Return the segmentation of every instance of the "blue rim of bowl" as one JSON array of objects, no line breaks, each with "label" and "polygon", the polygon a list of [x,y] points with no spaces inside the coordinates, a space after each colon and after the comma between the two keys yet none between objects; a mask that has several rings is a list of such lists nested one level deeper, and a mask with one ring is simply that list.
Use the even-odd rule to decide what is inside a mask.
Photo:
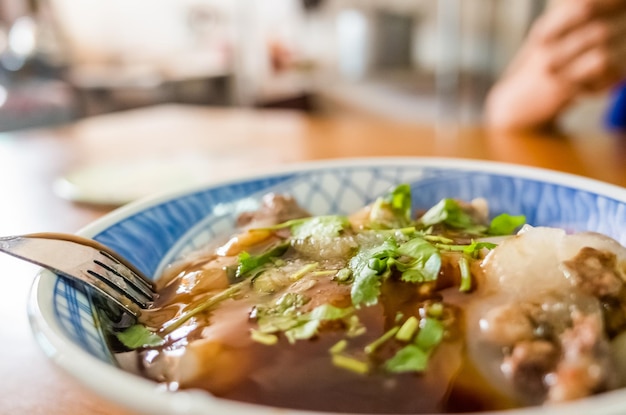
[{"label": "blue rim of bowl", "polygon": [[[56,275],[42,270],[37,276],[33,285],[29,301],[29,317],[34,335],[41,348],[56,364],[90,388],[106,398],[138,411],[155,414],[163,413],[180,414],[213,413],[217,411],[234,415],[275,413],[276,409],[236,402],[221,400],[201,391],[190,391],[168,392],[156,383],[124,372],[116,367],[106,363],[82,349],[63,333],[63,329],[49,311],[53,308],[50,292],[56,285]],[[287,179],[298,173],[344,168],[393,166],[448,169],[463,172],[479,172],[548,183],[568,188],[590,192],[621,203],[626,203],[626,189],[596,180],[546,169],[496,162],[456,158],[392,157],[388,158],[369,158],[337,159],[289,164],[277,168],[213,183],[167,192],[142,199],[117,209],[82,229],[76,233],[88,237],[95,237],[113,225],[148,208],[219,186],[225,187],[253,180],[270,180],[279,177]],[[593,408],[597,409],[600,404],[609,411],[623,411],[626,392],[614,391],[574,403],[577,411]],[[508,415],[537,413],[537,407],[504,412]],[[314,412],[281,409],[284,414],[318,414]],[[552,408],[551,413],[568,414],[570,404],[562,405],[563,412],[555,412],[560,408]],[[89,376],[86,366],[98,371],[98,377]],[[90,308],[92,304],[88,302],[77,306]],[[150,397],[150,402],[136,397]],[[115,388],[107,387],[117,384]]]}]

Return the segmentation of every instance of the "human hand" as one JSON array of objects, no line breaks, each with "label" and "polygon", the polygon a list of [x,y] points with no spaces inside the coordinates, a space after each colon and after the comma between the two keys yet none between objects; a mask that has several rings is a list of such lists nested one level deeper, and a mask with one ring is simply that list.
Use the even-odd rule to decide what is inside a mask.
[{"label": "human hand", "polygon": [[581,95],[602,91],[624,79],[626,74],[626,0],[570,0],[558,4],[543,15],[533,27],[524,45],[502,79],[497,83],[488,96],[485,111],[487,124],[498,129],[523,129],[534,128],[550,123],[568,106]]},{"label": "human hand", "polygon": [[614,85],[626,77],[626,0],[569,0],[565,10],[555,10],[538,23],[534,36],[538,37],[538,41],[547,44],[550,48],[549,69],[557,76],[562,78],[578,91],[597,92]]}]

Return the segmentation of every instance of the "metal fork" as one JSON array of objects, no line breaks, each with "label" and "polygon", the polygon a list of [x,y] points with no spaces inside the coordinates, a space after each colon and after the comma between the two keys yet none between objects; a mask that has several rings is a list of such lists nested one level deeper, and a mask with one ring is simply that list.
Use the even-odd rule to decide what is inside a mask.
[{"label": "metal fork", "polygon": [[126,260],[109,248],[91,239],[80,237],[75,235],[54,233],[38,233],[32,234],[4,237],[0,237],[0,251],[48,269],[60,276],[86,284],[121,307],[125,311],[136,317],[140,317],[141,311],[151,308],[157,296],[153,282]]}]

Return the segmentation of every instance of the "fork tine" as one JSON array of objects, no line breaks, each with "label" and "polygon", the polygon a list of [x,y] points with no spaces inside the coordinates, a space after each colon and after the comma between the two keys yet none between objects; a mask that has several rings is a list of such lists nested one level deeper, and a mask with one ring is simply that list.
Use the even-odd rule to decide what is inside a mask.
[{"label": "fork tine", "polygon": [[112,290],[116,292],[120,295],[126,296],[129,300],[143,309],[149,308],[151,306],[152,302],[151,298],[138,290],[122,276],[99,261],[95,260],[89,268],[83,271],[100,280]]},{"label": "fork tine", "polygon": [[[109,278],[99,274],[90,269],[84,271],[84,275],[79,280],[87,283],[87,285],[109,300],[115,303],[127,312],[136,317],[139,317],[142,313],[142,309],[146,308],[140,303],[133,300],[129,293],[121,290],[120,287],[112,283]],[[70,275],[66,273],[56,271],[56,273],[66,278],[73,280],[78,280],[75,276]]]},{"label": "fork tine", "polygon": [[142,297],[145,297],[147,302],[154,302],[156,295],[152,285],[148,283],[145,279],[137,275],[136,271],[123,264],[115,257],[109,253],[102,250],[98,252],[105,257],[109,262],[97,260],[99,259],[94,259],[95,263],[105,268],[116,276],[120,277],[131,287],[140,293]]},{"label": "fork tine", "polygon": [[154,283],[123,258],[116,254],[109,248],[93,240],[72,235],[49,233],[42,233],[11,237],[0,237],[0,251],[4,252],[39,265],[67,278],[79,280],[94,288],[101,294],[113,301],[131,314],[137,317],[141,314],[141,310],[151,307],[157,295],[154,288]]}]

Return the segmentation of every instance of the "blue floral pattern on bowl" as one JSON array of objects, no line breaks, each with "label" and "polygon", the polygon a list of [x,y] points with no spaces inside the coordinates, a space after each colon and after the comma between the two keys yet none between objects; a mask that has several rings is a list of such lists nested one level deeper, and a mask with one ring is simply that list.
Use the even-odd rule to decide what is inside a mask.
[{"label": "blue floral pattern on bowl", "polygon": [[[209,242],[212,238],[232,231],[238,213],[256,208],[263,195],[269,192],[289,193],[313,214],[348,214],[370,202],[396,184],[406,182],[411,183],[414,209],[426,209],[446,196],[467,200],[478,197],[486,198],[493,215],[503,212],[526,215],[528,223],[538,226],[555,226],[571,231],[591,230],[606,234],[626,245],[626,190],[607,185],[607,190],[596,191],[596,182],[561,174],[492,163],[446,160],[438,161],[419,159],[387,160],[383,159],[306,165],[291,171],[211,186],[148,204],[91,236],[122,254],[148,275],[158,276],[165,266],[176,258]],[[104,361],[112,362],[105,341],[99,331],[90,297],[83,291],[61,279],[57,279],[52,297],[55,314],[67,337],[92,355]]]}]

